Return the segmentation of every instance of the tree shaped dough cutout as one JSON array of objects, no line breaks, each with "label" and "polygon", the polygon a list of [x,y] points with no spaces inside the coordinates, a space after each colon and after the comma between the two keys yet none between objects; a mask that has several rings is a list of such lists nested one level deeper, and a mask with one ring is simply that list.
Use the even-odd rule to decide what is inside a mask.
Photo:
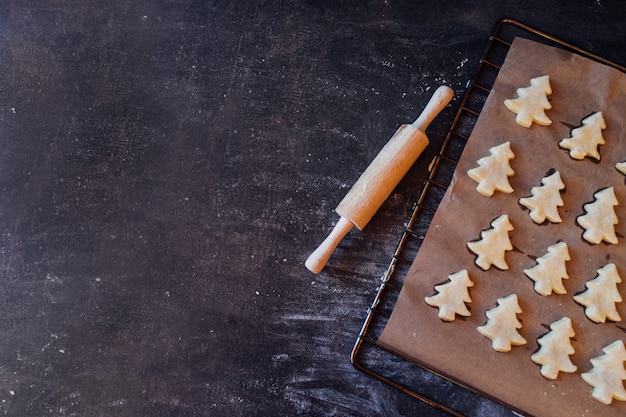
[{"label": "tree shaped dough cutout", "polygon": [[468,272],[464,269],[449,276],[449,282],[434,287],[438,294],[425,298],[426,303],[431,306],[440,308],[438,315],[442,320],[449,321],[453,321],[457,314],[463,316],[470,316],[471,314],[467,308],[465,303],[471,302],[468,288],[474,285],[469,276]]},{"label": "tree shaped dough cutout", "polygon": [[616,285],[622,282],[615,264],[610,263],[597,270],[598,274],[596,278],[587,282],[585,291],[573,297],[576,302],[586,307],[584,312],[588,318],[597,323],[603,323],[608,319],[617,322],[621,321],[621,317],[615,305],[623,300]]},{"label": "tree shaped dough cutout", "polygon": [[598,150],[598,146],[605,143],[602,132],[606,127],[605,121],[601,112],[597,112],[582,120],[582,126],[572,130],[570,138],[565,138],[558,143],[561,148],[568,149],[571,157],[577,160],[581,160],[588,156],[600,160],[600,155]]},{"label": "tree shaped dough cutout", "polygon": [[570,318],[564,317],[550,325],[551,331],[538,339],[538,344],[541,346],[539,350],[531,356],[531,360],[537,364],[541,365],[540,373],[546,378],[555,380],[560,372],[564,372],[571,373],[577,371],[577,366],[574,365],[569,357],[575,352],[570,340],[575,335]]},{"label": "tree shaped dough cutout", "polygon": [[616,164],[615,167],[621,173],[626,175],[626,160],[625,162],[621,162]]},{"label": "tree shaped dough cutout", "polygon": [[566,290],[563,284],[563,279],[569,279],[565,263],[571,259],[569,253],[567,244],[564,242],[560,242],[549,247],[547,253],[543,256],[537,259],[537,264],[531,268],[527,269],[523,271],[529,278],[535,282],[534,287],[535,291],[544,296],[549,296],[553,292],[557,294],[565,294]]},{"label": "tree shaped dough cutout", "polygon": [[615,231],[615,226],[619,222],[614,207],[619,204],[615,195],[613,187],[609,187],[594,193],[595,201],[584,205],[586,213],[578,217],[576,221],[580,226],[584,228],[583,238],[592,244],[597,244],[603,241],[613,244],[617,244],[618,240]]},{"label": "tree shaped dough cutout", "polygon": [[509,182],[508,177],[512,176],[514,172],[509,163],[509,160],[514,158],[515,156],[510,147],[510,143],[508,141],[490,149],[490,155],[481,158],[477,161],[479,166],[471,169],[467,172],[468,176],[478,183],[476,188],[478,192],[486,196],[491,197],[496,190],[505,193],[511,193],[514,191]]},{"label": "tree shaped dough cutout", "polygon": [[495,219],[491,224],[492,228],[480,232],[481,239],[467,243],[467,246],[477,257],[474,263],[484,270],[488,270],[493,265],[499,269],[506,270],[509,268],[505,258],[505,252],[513,249],[509,236],[509,231],[515,230],[509,220],[509,216],[505,214]]},{"label": "tree shaped dough cutout", "polygon": [[592,397],[604,404],[609,405],[615,399],[622,401],[626,401],[626,392],[623,381],[626,380],[626,369],[623,364],[626,360],[626,349],[622,340],[618,340],[603,348],[604,355],[589,360],[592,366],[590,371],[581,374],[582,379],[590,385],[594,387],[592,391]]},{"label": "tree shaped dough cutout", "polygon": [[563,201],[560,194],[560,190],[564,190],[565,186],[562,181],[559,171],[555,172],[541,180],[542,186],[532,188],[531,191],[532,196],[519,199],[519,203],[530,210],[530,217],[535,223],[540,224],[547,220],[553,223],[560,223],[562,220],[558,211],[558,207],[563,206]]},{"label": "tree shaped dough cutout", "polygon": [[544,75],[530,80],[530,86],[522,88],[518,88],[516,91],[518,98],[505,100],[504,103],[509,110],[517,114],[516,119],[516,123],[526,128],[530,128],[533,122],[543,126],[549,126],[553,122],[545,115],[545,110],[551,109],[551,105],[546,97],[552,93],[548,75]]},{"label": "tree shaped dough cutout", "polygon": [[517,330],[521,328],[523,324],[517,319],[517,314],[522,312],[518,302],[517,294],[512,294],[508,296],[497,300],[498,305],[485,313],[488,318],[486,325],[477,328],[479,333],[492,340],[492,348],[499,352],[507,352],[511,350],[512,346],[519,346],[527,343],[526,339],[519,334]]}]

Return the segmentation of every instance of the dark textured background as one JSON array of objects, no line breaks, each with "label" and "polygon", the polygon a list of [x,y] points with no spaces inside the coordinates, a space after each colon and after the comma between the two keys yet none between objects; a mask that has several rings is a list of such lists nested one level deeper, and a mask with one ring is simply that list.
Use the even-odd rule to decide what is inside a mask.
[{"label": "dark textured background", "polygon": [[[355,370],[349,363],[349,354],[426,175],[426,167],[446,133],[495,22],[503,16],[512,17],[626,66],[626,8],[620,0],[524,1],[192,1],[10,0],[0,3],[0,414],[19,417],[52,416],[364,416],[445,415]],[[417,117],[433,90],[443,82],[456,90],[455,99],[428,130],[432,145],[364,231],[348,234],[321,275],[314,276],[304,268],[304,260],[338,221],[333,209],[397,127]],[[494,413],[479,401],[478,415]]]}]

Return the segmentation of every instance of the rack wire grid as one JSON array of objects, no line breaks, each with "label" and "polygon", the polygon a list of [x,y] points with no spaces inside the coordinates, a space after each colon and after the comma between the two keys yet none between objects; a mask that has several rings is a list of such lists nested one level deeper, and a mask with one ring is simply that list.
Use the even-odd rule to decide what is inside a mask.
[{"label": "rack wire grid", "polygon": [[503,415],[510,414],[522,415],[520,411],[482,392],[479,388],[465,385],[451,377],[440,373],[423,363],[378,343],[378,339],[390,317],[406,276],[424,239],[426,232],[438,206],[450,183],[461,154],[477,120],[515,37],[522,37],[566,50],[626,72],[626,68],[533,28],[513,19],[503,18],[495,24],[473,76],[466,86],[467,90],[439,153],[431,166],[431,170],[387,270],[382,280],[351,354],[351,363],[359,370],[386,383],[403,392],[451,415],[461,417],[484,414],[484,398],[488,400],[495,409],[499,408]]}]

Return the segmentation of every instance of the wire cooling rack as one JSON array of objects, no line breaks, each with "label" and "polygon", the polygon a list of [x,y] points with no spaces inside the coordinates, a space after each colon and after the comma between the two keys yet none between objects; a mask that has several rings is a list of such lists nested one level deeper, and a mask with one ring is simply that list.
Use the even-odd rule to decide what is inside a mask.
[{"label": "wire cooling rack", "polygon": [[455,416],[462,417],[485,414],[484,398],[490,401],[490,406],[501,411],[502,415],[518,414],[520,410],[515,410],[471,386],[465,386],[438,373],[427,365],[382,345],[377,342],[390,317],[406,276],[415,258],[439,203],[450,183],[458,161],[514,39],[518,36],[567,50],[626,72],[626,68],[549,35],[515,20],[503,17],[494,27],[472,79],[468,83],[465,95],[440,151],[431,168],[429,177],[424,186],[372,304],[352,352],[351,362],[358,369],[413,397]]}]

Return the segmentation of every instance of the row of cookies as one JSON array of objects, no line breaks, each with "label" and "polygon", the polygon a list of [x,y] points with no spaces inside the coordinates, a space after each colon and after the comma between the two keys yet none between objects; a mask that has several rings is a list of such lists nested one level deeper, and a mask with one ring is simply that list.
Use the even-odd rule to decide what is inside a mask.
[{"label": "row of cookies", "polygon": [[[582,379],[593,387],[592,397],[607,405],[614,399],[626,401],[626,393],[621,382],[626,378],[626,350],[622,340],[617,340],[603,348],[604,355],[590,359],[591,369],[581,374]],[[550,325],[550,332],[538,338],[539,349],[531,355],[530,359],[540,366],[540,372],[545,378],[555,380],[560,372],[574,373],[579,368],[571,362],[570,356],[576,352],[570,341],[575,335],[570,317],[563,317]],[[508,352],[515,346],[525,345],[528,341],[518,332],[523,327],[517,316],[522,313],[517,295],[511,295],[497,299],[497,306],[485,312],[488,321],[482,326],[477,327],[478,332],[491,340],[493,350],[501,352]],[[608,318],[614,321],[622,320],[615,308],[615,303],[622,300],[616,286],[621,280],[614,264],[608,264],[598,270],[598,277],[586,283],[587,291],[572,297],[579,303],[586,306],[585,313],[588,317],[597,322],[603,322]],[[471,303],[469,288],[475,286],[466,269],[449,275],[449,282],[435,286],[436,294],[425,298],[426,303],[439,309],[438,317],[445,321],[454,321],[457,315],[464,316],[471,315],[466,303]],[[554,269],[552,260],[555,256],[557,269],[569,257],[566,246],[560,243],[551,247],[543,262],[538,262],[539,269]],[[523,271],[532,279],[530,271],[536,271],[537,267]],[[557,292],[562,283],[553,284]],[[544,277],[555,277],[548,271]],[[536,283],[545,281],[539,278]]]}]

